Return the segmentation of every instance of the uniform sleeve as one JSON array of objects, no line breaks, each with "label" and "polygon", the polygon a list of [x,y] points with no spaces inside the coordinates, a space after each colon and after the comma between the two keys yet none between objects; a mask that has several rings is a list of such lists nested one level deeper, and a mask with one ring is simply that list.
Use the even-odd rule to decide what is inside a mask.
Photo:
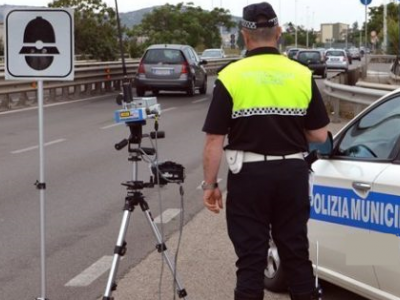
[{"label": "uniform sleeve", "polygon": [[213,93],[213,97],[208,111],[204,125],[202,130],[207,133],[225,135],[229,132],[231,120],[233,104],[232,98],[222,83],[217,79],[214,89]]},{"label": "uniform sleeve", "polygon": [[312,79],[312,98],[309,106],[307,112],[305,124],[305,128],[308,130],[315,130],[323,127],[329,124],[330,120],[324,103],[320,92],[316,84],[314,79]]}]

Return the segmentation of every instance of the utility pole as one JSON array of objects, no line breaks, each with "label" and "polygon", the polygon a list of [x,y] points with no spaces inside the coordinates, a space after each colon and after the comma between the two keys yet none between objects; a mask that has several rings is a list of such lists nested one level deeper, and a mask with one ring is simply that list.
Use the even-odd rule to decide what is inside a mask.
[{"label": "utility pole", "polygon": [[383,49],[384,53],[387,53],[387,3],[385,3],[384,6],[384,14],[383,19],[384,17],[383,24],[383,33],[384,37],[383,42]]},{"label": "utility pole", "polygon": [[306,46],[308,49],[309,45],[309,27],[308,29],[309,25],[309,8],[307,5],[306,10]]},{"label": "utility pole", "polygon": [[298,43],[297,28],[297,0],[295,0],[295,45],[296,49],[298,47]]},{"label": "utility pole", "polygon": [[365,41],[365,46],[364,46],[366,50],[367,46],[368,36],[367,37],[368,28],[367,30],[368,25],[367,20],[368,16],[367,11],[367,5],[365,5],[365,39],[364,43]]}]

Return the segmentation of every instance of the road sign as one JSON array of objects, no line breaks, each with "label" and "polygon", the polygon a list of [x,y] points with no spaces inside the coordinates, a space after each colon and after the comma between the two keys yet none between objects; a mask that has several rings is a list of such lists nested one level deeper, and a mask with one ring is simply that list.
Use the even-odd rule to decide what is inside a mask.
[{"label": "road sign", "polygon": [[361,4],[368,6],[370,3],[371,5],[372,0],[360,0],[361,2]]},{"label": "road sign", "polygon": [[74,80],[74,40],[73,11],[70,9],[12,9],[6,12],[4,36],[5,38],[5,78],[16,80]]}]

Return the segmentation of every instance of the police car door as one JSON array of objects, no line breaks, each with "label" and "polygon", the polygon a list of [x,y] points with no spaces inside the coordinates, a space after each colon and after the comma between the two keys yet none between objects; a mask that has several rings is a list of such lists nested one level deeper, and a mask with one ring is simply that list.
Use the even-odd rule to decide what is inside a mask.
[{"label": "police car door", "polygon": [[398,189],[399,181],[399,171],[397,177],[397,188],[394,196],[392,191],[386,190],[390,182],[384,182],[389,178],[386,172],[392,173],[393,161],[397,154],[400,131],[400,96],[396,94],[383,101],[381,101],[364,112],[335,137],[333,155],[330,159],[318,161],[314,164],[315,176],[315,183],[311,202],[310,241],[315,244],[318,239],[320,246],[320,265],[334,272],[336,277],[341,274],[374,287],[378,287],[377,277],[374,272],[374,264],[379,262],[379,252],[374,246],[371,234],[378,232],[399,232],[400,225]]}]

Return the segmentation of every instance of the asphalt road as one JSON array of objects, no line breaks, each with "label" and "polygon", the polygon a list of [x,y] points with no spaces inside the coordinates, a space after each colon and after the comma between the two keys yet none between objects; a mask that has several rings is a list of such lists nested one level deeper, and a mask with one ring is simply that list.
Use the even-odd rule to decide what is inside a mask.
[{"label": "asphalt road", "polygon": [[[114,144],[129,136],[129,130],[124,124],[116,125],[113,120],[114,110],[119,109],[114,100],[115,95],[108,94],[99,97],[49,106],[44,110],[45,130],[45,181],[47,188],[44,193],[46,206],[46,295],[48,299],[67,300],[85,300],[98,299],[104,292],[110,263],[121,222],[122,210],[126,192],[121,183],[132,179],[132,166],[128,159],[128,150],[115,151]],[[41,296],[40,243],[40,194],[33,184],[39,179],[38,126],[38,109],[26,109],[18,111],[0,114],[0,236],[0,291],[1,299],[32,299]],[[209,104],[210,88],[207,96],[197,95],[191,98],[183,94],[165,94],[157,97],[163,111],[160,121],[160,130],[165,130],[166,138],[158,141],[159,156],[161,161],[171,160],[183,165],[186,173],[185,188],[185,223],[203,208],[197,189],[202,178],[201,155],[204,137],[201,128]],[[132,215],[127,234],[128,252],[120,266],[118,275],[122,275],[153,251],[156,241],[142,211],[138,207]],[[160,190],[155,188],[142,191],[154,217],[165,211],[173,212],[180,208],[180,197],[177,185],[170,184]],[[363,299],[336,287],[324,299]],[[180,218],[176,217],[162,227],[166,238],[179,229]],[[148,163],[140,162],[138,169],[139,179],[147,181],[149,177]],[[153,130],[153,121],[149,120],[143,128],[143,134]],[[149,140],[143,139],[143,146],[149,146]],[[319,85],[323,80],[317,79]]]}]

